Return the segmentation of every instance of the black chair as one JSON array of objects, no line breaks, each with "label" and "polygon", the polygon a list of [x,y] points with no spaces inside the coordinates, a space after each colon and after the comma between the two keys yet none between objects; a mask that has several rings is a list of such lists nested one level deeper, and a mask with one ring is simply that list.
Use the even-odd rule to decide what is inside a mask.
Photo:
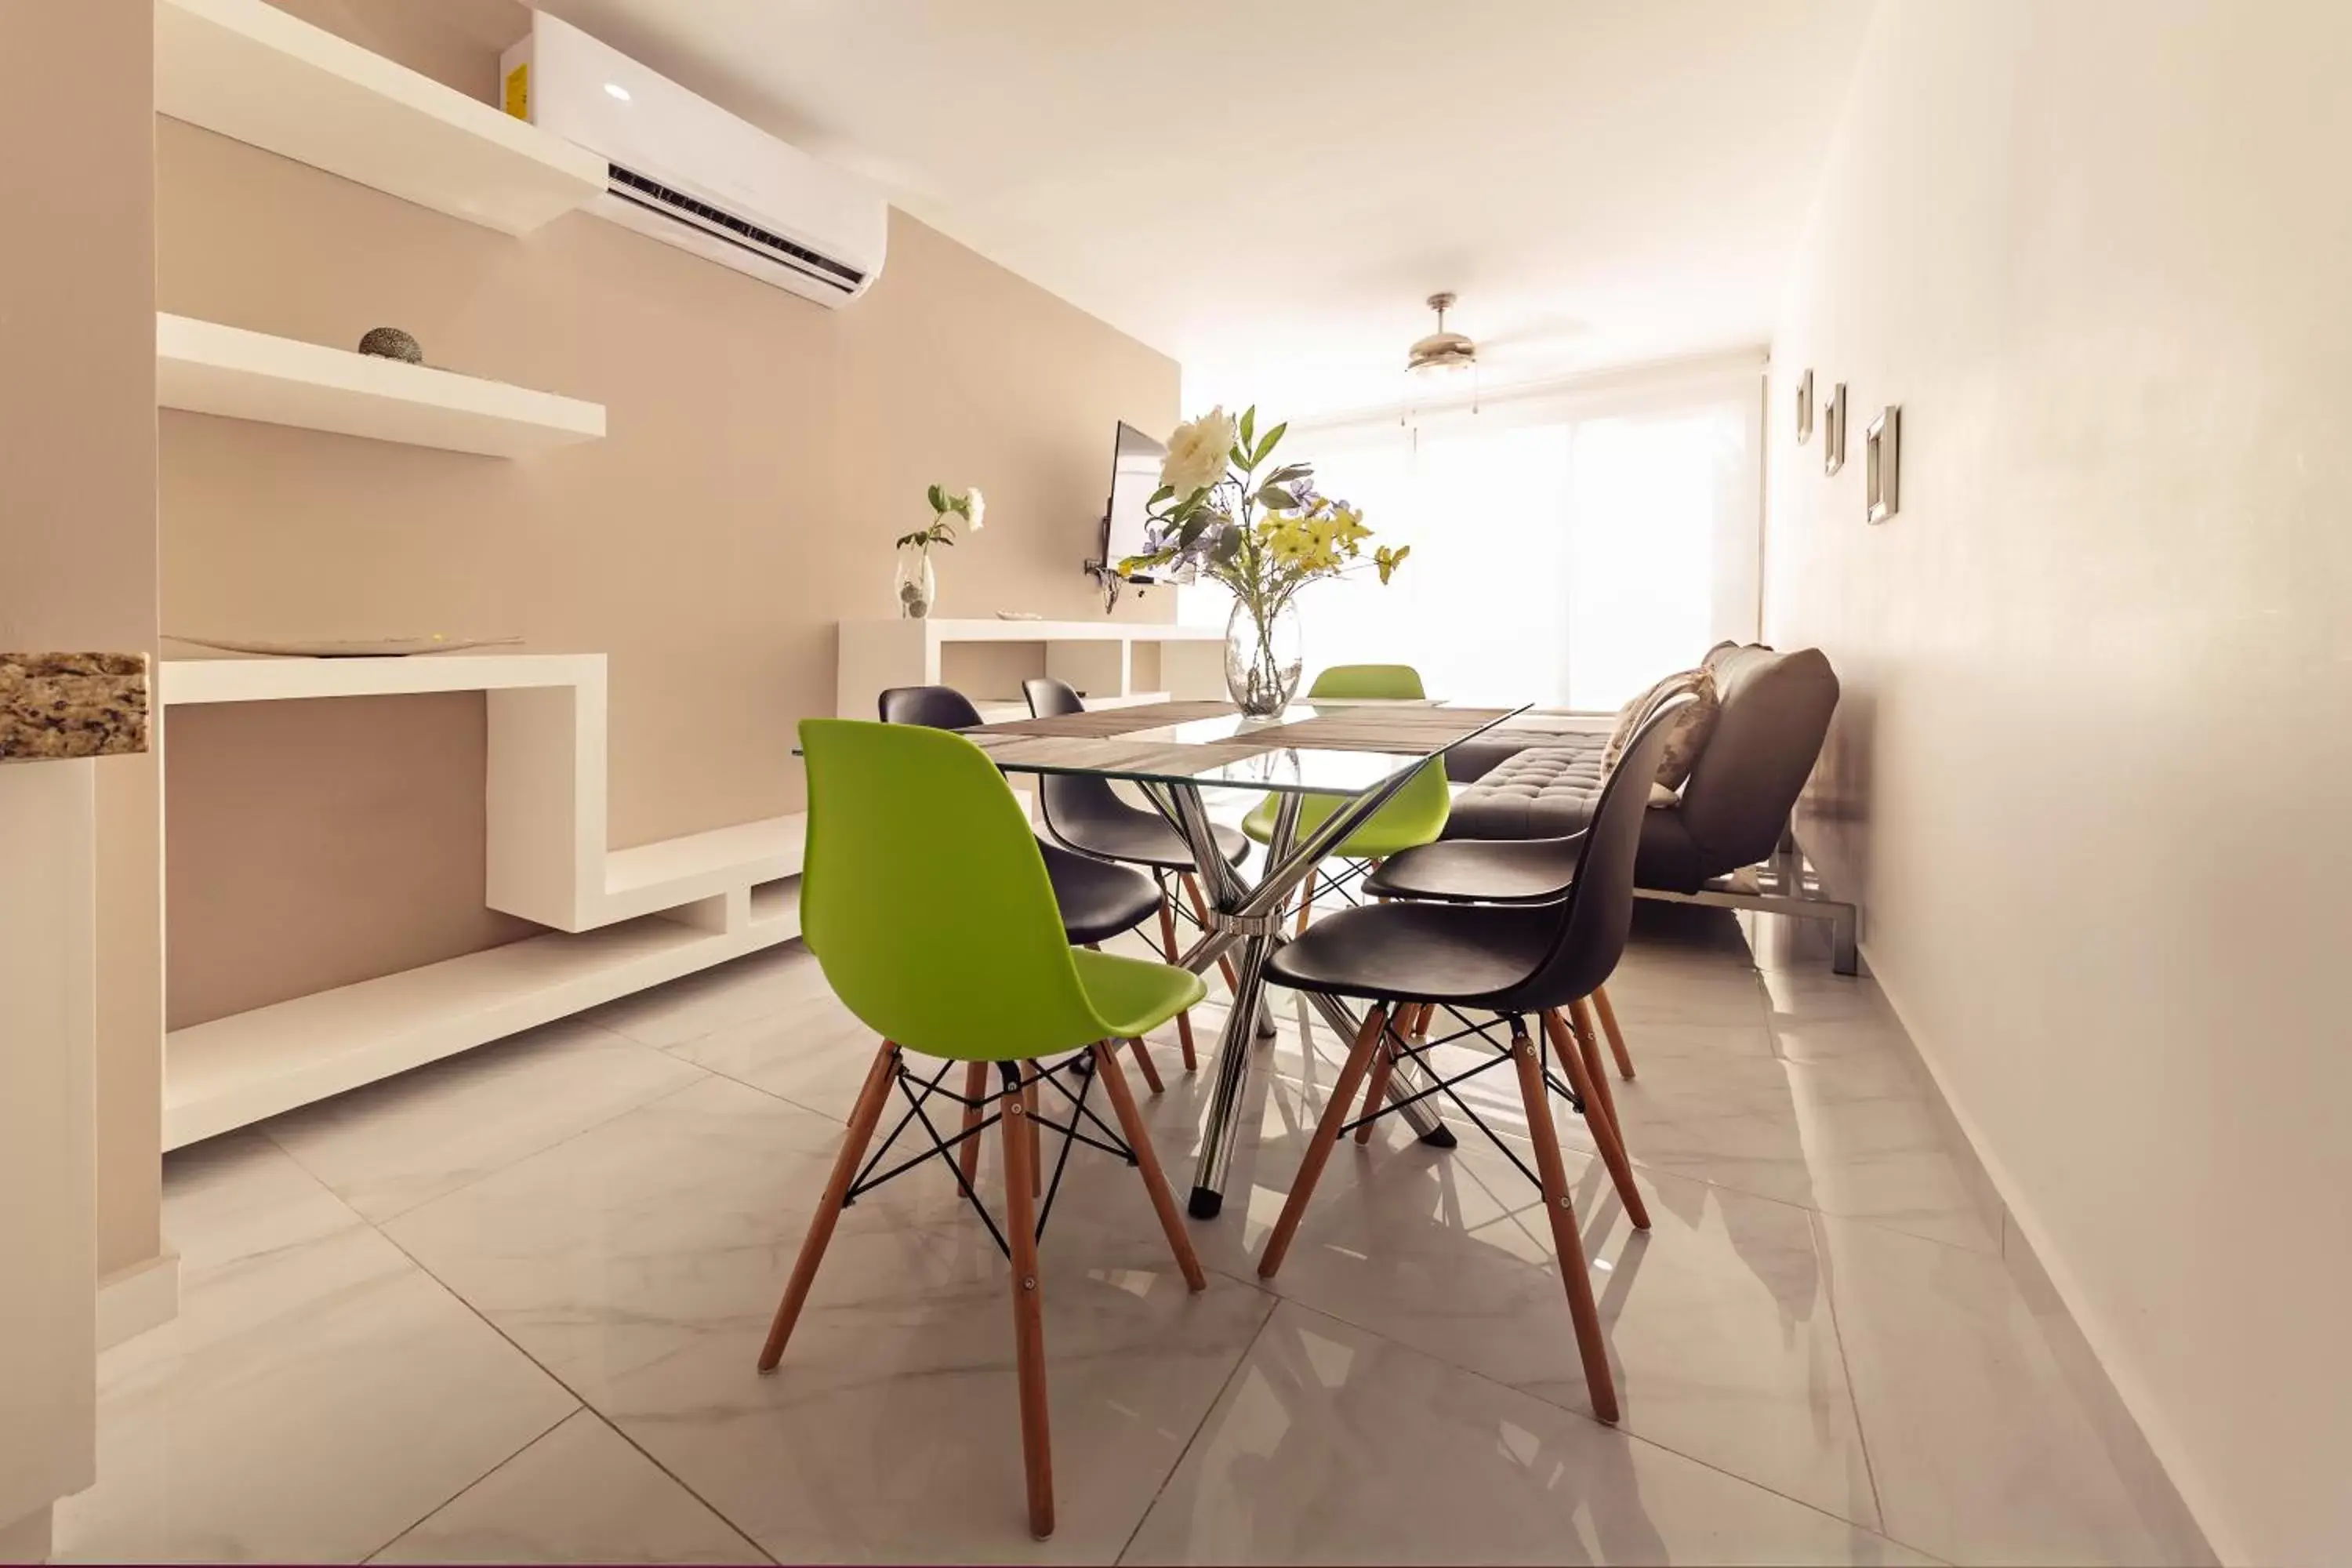
[{"label": "black chair", "polygon": [[[1106,779],[1092,775],[1050,774],[1040,777],[1042,817],[1048,836],[1063,846],[1097,858],[1147,867],[1160,889],[1160,931],[1163,955],[1171,964],[1180,961],[1174,921],[1181,910],[1198,929],[1206,929],[1207,912],[1192,849],[1178,831],[1160,813],[1122,801]],[[1051,677],[1024,679],[1024,693],[1034,717],[1054,717],[1085,712],[1083,699],[1070,685]],[[1248,839],[1237,829],[1218,824],[1212,828],[1221,853],[1236,865],[1248,854]],[[1189,1013],[1178,1019],[1180,1046],[1187,1071],[1197,1066]],[[1189,910],[1175,902],[1171,879],[1187,894]],[[1230,990],[1236,984],[1229,962],[1220,961]]]},{"label": "black chair", "polygon": [[[1592,1088],[1602,1068],[1595,1048],[1572,1036],[1559,1010],[1591,994],[1614,970],[1627,942],[1634,894],[1633,866],[1649,792],[1665,740],[1664,725],[1685,697],[1651,713],[1602,788],[1564,898],[1522,906],[1436,902],[1372,904],[1332,913],[1276,952],[1266,966],[1269,983],[1370,1005],[1258,1267],[1263,1279],[1277,1271],[1335,1142],[1349,1128],[1358,1089],[1370,1078],[1361,1124],[1387,1112],[1381,1100],[1391,1068],[1404,1055],[1429,1068],[1424,1052],[1476,1036],[1501,1054],[1450,1079],[1433,1071],[1444,1091],[1540,1188],[1559,1257],[1594,1413],[1615,1422],[1619,1408],[1548,1095],[1559,1091],[1584,1116],[1628,1215],[1640,1229],[1650,1224],[1614,1120]],[[1533,1172],[1450,1087],[1506,1060],[1515,1067],[1537,1159]],[[1401,1007],[1443,1005],[1466,1026],[1432,1044],[1413,1045],[1389,1025]],[[1507,1047],[1466,1015],[1494,1014],[1509,1026]],[[1527,1018],[1539,1017],[1549,1050],[1529,1039]],[[1554,1056],[1567,1077],[1563,1085],[1549,1070]]]},{"label": "black chair", "polygon": [[[1528,838],[1443,840],[1391,856],[1366,879],[1362,892],[1379,898],[1425,901],[1521,904],[1549,902],[1563,897],[1573,880],[1583,847],[1582,831],[1559,836]],[[1581,1048],[1589,1050],[1596,1034],[1604,1034],[1621,1076],[1631,1080],[1635,1075],[1627,1044],[1604,984],[1596,986],[1591,996],[1571,1002],[1567,1016]],[[1424,1003],[1408,1021],[1405,1033],[1425,1040],[1434,1007]],[[1594,1089],[1612,1121],[1615,1118],[1614,1098],[1605,1072],[1595,1070]],[[1639,717],[1645,722],[1671,696],[1652,703]]]},{"label": "black chair", "polygon": [[[1092,946],[1138,927],[1163,908],[1159,886],[1150,876],[1041,840],[1040,848],[1071,944]],[[951,730],[973,729],[985,721],[964,694],[945,685],[887,689],[878,699],[879,718],[885,722]],[[1162,1092],[1163,1084],[1143,1040],[1131,1041],[1138,1065],[1153,1094]],[[1194,1065],[1188,1050],[1186,1066]]]},{"label": "black chair", "polygon": [[[1041,796],[1044,821],[1049,834],[1066,847],[1103,858],[1151,867],[1154,870],[1188,875],[1198,872],[1192,853],[1181,834],[1156,811],[1134,805],[1119,798],[1108,781],[1096,775],[1044,775]],[[1050,677],[1024,679],[1024,692],[1034,717],[1045,718],[1084,712],[1084,701],[1068,684]],[[1245,857],[1249,842],[1238,829],[1220,825],[1214,828],[1219,850],[1236,865]]]}]

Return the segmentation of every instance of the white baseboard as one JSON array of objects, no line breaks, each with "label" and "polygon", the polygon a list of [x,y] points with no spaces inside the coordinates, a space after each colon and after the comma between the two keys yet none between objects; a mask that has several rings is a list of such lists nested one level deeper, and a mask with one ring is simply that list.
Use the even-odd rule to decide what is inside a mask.
[{"label": "white baseboard", "polygon": [[179,1256],[168,1249],[160,1256],[116,1271],[100,1281],[97,1294],[97,1347],[101,1352],[148,1330],[170,1321],[178,1314]]},{"label": "white baseboard", "polygon": [[[2079,1396],[2120,1477],[2163,1542],[2168,1555],[2198,1564],[2241,1560],[2215,1541],[2210,1512],[2193,1506],[2179,1480],[2183,1458],[2160,1427],[2142,1419],[2143,1405],[2126,1394],[2060,1276],[2028,1237],[2032,1226],[2021,1221],[2011,1183],[1978,1141],[1976,1129],[1953,1096],[1903,1002],[1872,963],[1866,933],[1858,943],[1863,973],[1876,984],[1899,1024],[1918,1079],[1930,1089],[1929,1107],[1977,1209],[2000,1241],[2001,1261],[2044,1331],[2044,1340],[2067,1381]],[[1832,889],[1836,897],[1852,897],[1852,889]]]},{"label": "white baseboard", "polygon": [[0,1564],[46,1563],[49,1559],[52,1548],[52,1506],[46,1505],[19,1521],[0,1526]]},{"label": "white baseboard", "polygon": [[[2089,1415],[2119,1477],[2158,1534],[2169,1558],[2208,1565],[2223,1560],[2204,1521],[2190,1503],[2162,1451],[2119,1384],[2068,1296],[2027,1236],[2005,1181],[1985,1152],[1911,1026],[1900,1000],[1879,980],[1880,988],[1901,1026],[1917,1072],[1931,1089],[1932,1111],[1962,1168],[1963,1180],[2000,1241],[2000,1258],[2043,1331],[2045,1343]],[[1863,953],[1866,972],[1876,977],[1865,943]]]}]

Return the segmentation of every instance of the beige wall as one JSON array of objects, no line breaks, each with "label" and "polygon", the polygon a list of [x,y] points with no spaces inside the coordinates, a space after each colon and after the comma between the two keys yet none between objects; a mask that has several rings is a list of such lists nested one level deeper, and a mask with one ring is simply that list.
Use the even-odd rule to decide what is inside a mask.
[{"label": "beige wall", "polygon": [[[0,142],[17,152],[0,163],[0,210],[8,216],[0,251],[0,647],[17,649],[155,650],[156,517],[154,458],[152,16],[144,5],[0,5]],[[106,1272],[158,1253],[160,940],[157,760],[152,754],[99,763],[98,1049],[99,1267]]]},{"label": "beige wall", "polygon": [[[867,298],[835,312],[583,214],[517,242],[207,133],[159,122],[158,235],[162,309],[345,346],[378,323],[410,329],[436,364],[604,402],[606,441],[513,464],[173,413],[162,423],[164,623],[201,635],[520,634],[532,650],[610,654],[612,843],[622,847],[799,808],[793,721],[832,710],[835,620],[892,614],[890,539],[929,521],[926,484],[982,485],[990,500],[985,533],[940,556],[942,614],[1097,614],[1100,601],[1079,571],[1102,507],[1116,420],[1164,428],[1177,416],[1175,363],[903,216],[894,215],[887,270]],[[179,713],[170,776],[172,1020],[174,1026],[505,940],[520,929],[481,911],[481,705],[461,700],[325,716],[321,705]],[[459,85],[488,93],[498,45],[523,25],[520,7],[463,0],[343,0],[293,7]],[[1160,595],[1121,615],[1171,613]]]},{"label": "beige wall", "polygon": [[[2342,90],[2352,10],[2329,0],[2248,7],[2218,0],[1890,0],[1880,16],[1776,342],[1767,632],[1828,650],[1849,694],[1801,831],[1864,907],[1866,952],[2082,1324],[2221,1552],[2273,1563],[2351,1557],[2352,1342],[2342,1331],[2352,1259],[2342,1200],[2352,1184],[2352,967],[2345,958],[2352,837],[2343,784],[2352,764],[2352,99]],[[1853,392],[1853,457],[1835,479],[1791,436],[1787,389],[1803,367]],[[1863,521],[1860,428],[1885,403],[1904,405],[1903,512],[1880,529]]]}]

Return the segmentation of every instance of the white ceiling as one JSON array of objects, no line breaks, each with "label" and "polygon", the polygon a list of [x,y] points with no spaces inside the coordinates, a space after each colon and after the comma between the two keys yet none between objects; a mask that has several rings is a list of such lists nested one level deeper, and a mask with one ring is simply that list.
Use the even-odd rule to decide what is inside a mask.
[{"label": "white ceiling", "polygon": [[1450,288],[1463,298],[1449,324],[1488,343],[1485,384],[1764,342],[1874,0],[540,0],[614,46],[817,154],[870,176],[909,212],[1184,363],[1187,404],[1255,399],[1286,413],[1391,404],[1403,395],[1403,348],[1432,326],[1423,297]]}]

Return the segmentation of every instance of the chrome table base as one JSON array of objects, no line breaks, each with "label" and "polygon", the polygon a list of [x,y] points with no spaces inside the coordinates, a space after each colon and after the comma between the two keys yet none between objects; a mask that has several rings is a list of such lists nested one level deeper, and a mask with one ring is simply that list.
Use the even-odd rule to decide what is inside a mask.
[{"label": "chrome table base", "polygon": [[[1302,796],[1286,793],[1280,799],[1264,874],[1251,885],[1220,854],[1198,787],[1179,782],[1147,785],[1150,797],[1192,847],[1210,906],[1208,928],[1179,961],[1183,967],[1200,974],[1224,957],[1235,962],[1235,992],[1223,1028],[1188,1212],[1196,1219],[1213,1218],[1220,1213],[1250,1066],[1253,1036],[1270,1037],[1276,1032],[1265,994],[1266,961],[1286,939],[1279,928],[1289,894],[1336,845],[1395,794],[1413,773],[1412,768],[1341,806],[1301,844],[1296,833]],[[1457,1142],[1422,1095],[1429,1086],[1416,1063],[1401,1058],[1390,1079],[1388,1093],[1424,1144],[1449,1149]],[[1311,995],[1317,1013],[1347,1042],[1353,1042],[1362,1019],[1338,998]]]}]

